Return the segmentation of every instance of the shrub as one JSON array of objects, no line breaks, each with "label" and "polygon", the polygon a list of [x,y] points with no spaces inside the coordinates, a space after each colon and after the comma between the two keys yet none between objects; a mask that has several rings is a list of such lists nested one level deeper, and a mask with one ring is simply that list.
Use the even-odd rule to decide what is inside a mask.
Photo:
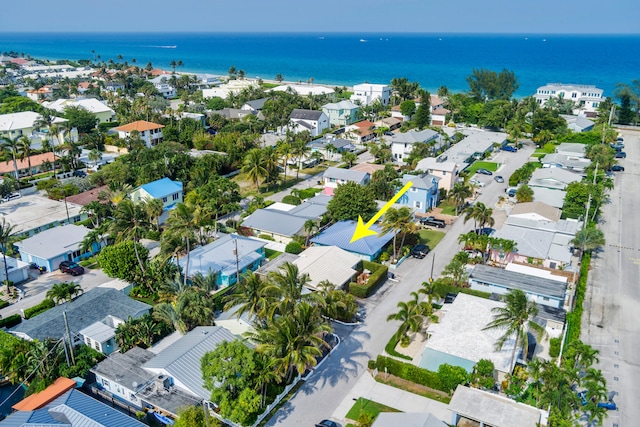
[{"label": "shrub", "polygon": [[366,298],[375,292],[387,278],[388,271],[388,267],[383,265],[367,261],[363,261],[363,268],[370,271],[371,273],[366,284],[362,285],[352,282],[349,284],[349,292],[355,296],[361,298]]},{"label": "shrub", "polygon": [[376,368],[376,360],[371,359],[371,360],[368,361],[368,368],[373,370],[374,369]]},{"label": "shrub", "polygon": [[412,360],[412,357],[397,352],[395,349],[399,340],[398,339],[395,334],[394,334],[386,345],[385,350],[389,355],[407,360]]},{"label": "shrub", "polygon": [[433,389],[448,392],[448,390],[445,390],[437,373],[414,365],[410,363],[402,362],[394,359],[379,355],[376,360],[376,368],[382,372],[387,372],[390,374],[409,381],[429,387]]},{"label": "shrub", "polygon": [[440,365],[438,369],[438,376],[443,390],[450,394],[454,391],[458,385],[467,383],[469,380],[469,376],[466,370],[460,366],[456,366],[450,365],[445,363]]},{"label": "shrub", "polygon": [[10,305],[9,302],[8,302],[4,300],[0,300],[0,309],[4,308]]},{"label": "shrub", "polygon": [[29,319],[48,310],[49,309],[54,307],[56,305],[52,299],[45,299],[39,304],[30,308],[24,310],[24,318]]},{"label": "shrub", "polygon": [[580,277],[576,289],[575,302],[575,306],[572,312],[567,314],[566,318],[567,330],[565,341],[565,346],[567,346],[573,342],[580,340],[581,322],[583,307],[582,308],[586,290],[586,285],[590,263],[590,253],[585,253],[583,258],[580,273]]},{"label": "shrub", "polygon": [[321,190],[322,189],[310,188],[306,188],[308,189],[303,189],[299,191],[299,198],[303,200],[309,198],[314,197],[316,193],[320,192]]},{"label": "shrub", "polygon": [[293,254],[298,254],[302,252],[303,251],[302,246],[301,244],[295,241],[291,241],[285,248],[285,252]]},{"label": "shrub", "polygon": [[549,355],[552,357],[558,357],[560,350],[561,339],[559,338],[551,338],[550,340]]},{"label": "shrub", "polygon": [[282,202],[283,203],[294,205],[296,205],[296,206],[301,204],[301,199],[295,196],[290,195],[286,195],[288,196],[283,197]]},{"label": "shrub", "polygon": [[21,323],[22,319],[20,315],[19,314],[16,314],[0,319],[0,328],[4,327],[9,328],[10,328]]},{"label": "shrub", "polygon": [[448,293],[456,293],[454,294],[462,293],[471,295],[486,299],[489,299],[491,294],[487,292],[458,287],[448,284],[443,279],[438,279],[435,283],[436,293],[443,297]]},{"label": "shrub", "polygon": [[271,241],[275,241],[273,237],[267,234],[260,234],[258,237],[262,239]]}]

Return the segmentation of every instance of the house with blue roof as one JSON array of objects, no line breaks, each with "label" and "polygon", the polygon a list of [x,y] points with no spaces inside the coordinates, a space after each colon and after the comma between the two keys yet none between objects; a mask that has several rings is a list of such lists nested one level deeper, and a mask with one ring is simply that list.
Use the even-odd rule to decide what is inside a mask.
[{"label": "house with blue roof", "polygon": [[265,258],[265,250],[266,242],[235,234],[223,234],[223,236],[204,246],[200,246],[189,253],[189,266],[187,271],[187,257],[183,256],[176,262],[190,278],[198,273],[205,275],[217,273],[217,286],[226,286],[236,283],[238,279],[237,272],[241,275],[249,271],[254,271],[258,269]]},{"label": "house with blue roof", "polygon": [[75,389],[71,389],[42,408],[26,411],[16,411],[0,422],[0,427],[143,427],[145,424]]},{"label": "house with blue roof", "polygon": [[165,177],[161,179],[139,186],[132,191],[129,196],[134,203],[154,199],[158,199],[163,202],[164,212],[159,220],[162,224],[166,219],[168,215],[168,211],[174,208],[177,203],[183,203],[183,184]]},{"label": "house with blue roof", "polygon": [[385,234],[382,233],[382,228],[376,224],[372,225],[370,229],[376,231],[378,234],[362,238],[354,242],[350,242],[356,227],[356,221],[339,221],[326,229],[311,239],[310,241],[316,245],[321,246],[336,246],[346,251],[354,254],[366,261],[372,261],[377,258],[384,248],[393,238],[396,232],[392,231]]},{"label": "house with blue roof", "polygon": [[424,214],[433,208],[437,206],[439,195],[438,183],[440,178],[430,174],[425,174],[421,175],[404,175],[402,181],[403,186],[410,182],[414,183],[409,190],[402,195],[396,203],[405,205],[411,208],[416,212]]}]

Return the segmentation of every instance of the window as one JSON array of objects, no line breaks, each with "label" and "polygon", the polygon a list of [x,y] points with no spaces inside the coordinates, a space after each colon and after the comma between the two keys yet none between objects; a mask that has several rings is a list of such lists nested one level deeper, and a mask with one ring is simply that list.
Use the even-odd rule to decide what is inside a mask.
[{"label": "window", "polygon": [[549,299],[550,298],[546,297],[541,298],[544,300],[542,301],[549,301]]},{"label": "window", "polygon": [[419,201],[415,201],[414,203],[414,207],[418,209],[421,209],[422,207],[421,202]]},{"label": "window", "polygon": [[94,344],[94,346],[95,350],[100,351],[101,351],[101,347],[99,342],[95,341]]},{"label": "window", "polygon": [[173,194],[172,198],[174,201],[179,199],[179,193],[174,193],[176,194]]},{"label": "window", "polygon": [[412,187],[411,186],[410,191],[415,193],[416,191],[417,193],[418,189],[414,187]]},{"label": "window", "polygon": [[109,381],[105,380],[107,379],[102,379],[102,383],[105,388],[110,389],[110,386]]},{"label": "window", "polygon": [[168,199],[167,197],[163,197],[162,199],[163,203],[166,203]]},{"label": "window", "polygon": [[446,176],[447,174],[447,172],[446,171],[442,171],[442,176]]},{"label": "window", "polygon": [[329,182],[331,183],[335,183],[336,181],[336,179],[334,178],[329,178]]}]

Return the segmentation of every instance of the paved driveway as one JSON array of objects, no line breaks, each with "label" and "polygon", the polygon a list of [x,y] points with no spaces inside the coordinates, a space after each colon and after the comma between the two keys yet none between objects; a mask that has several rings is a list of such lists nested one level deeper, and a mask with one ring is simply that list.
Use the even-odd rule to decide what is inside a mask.
[{"label": "paved driveway", "polygon": [[610,193],[610,203],[604,207],[600,227],[605,235],[606,245],[593,256],[584,306],[581,339],[600,351],[598,368],[603,371],[609,390],[620,393],[614,399],[619,407],[619,411],[610,411],[604,426],[632,427],[640,424],[640,407],[637,403],[640,374],[640,326],[638,313],[640,313],[640,289],[638,279],[640,275],[640,223],[637,216],[640,211],[640,131],[622,131],[627,157],[618,162],[625,167],[625,172],[615,173],[615,188]]},{"label": "paved driveway", "polygon": [[[384,347],[397,328],[399,323],[386,321],[387,316],[397,310],[397,303],[408,299],[409,292],[420,290],[422,282],[428,280],[434,255],[434,277],[438,277],[443,268],[460,249],[457,239],[460,234],[469,231],[473,228],[473,222],[458,221],[446,229],[447,234],[429,256],[421,260],[409,258],[394,272],[399,280],[398,282],[387,281],[366,303],[368,313],[364,323],[356,327],[344,337],[341,344],[318,370],[276,414],[266,426],[308,426],[324,418],[329,418],[345,399],[350,397],[351,390],[367,368],[367,362],[383,352]],[[500,168],[500,173],[506,178],[525,162],[533,151],[533,146],[529,146],[515,153],[509,153],[508,162]],[[501,184],[490,179],[478,200],[490,206],[494,206],[500,196],[504,195],[505,184]],[[414,411],[420,411],[424,408],[416,406]],[[451,419],[444,419],[446,423]]]}]

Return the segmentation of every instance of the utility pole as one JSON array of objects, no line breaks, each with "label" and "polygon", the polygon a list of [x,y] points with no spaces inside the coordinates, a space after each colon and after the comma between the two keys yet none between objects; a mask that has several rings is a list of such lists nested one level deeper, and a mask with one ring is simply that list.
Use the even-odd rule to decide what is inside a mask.
[{"label": "utility pole", "polygon": [[435,257],[435,253],[432,253],[432,260],[430,276],[429,282],[430,284],[433,283],[433,275],[434,267]]},{"label": "utility pole", "polygon": [[70,332],[67,318],[66,309],[63,312],[63,317],[66,331],[69,342],[69,347],[71,358],[72,363],[75,367],[75,361],[73,347],[73,341],[72,341]]},{"label": "utility pole", "polygon": [[234,248],[233,253],[235,257],[236,265],[236,283],[239,283],[240,279],[239,270],[239,262],[237,244],[237,236],[235,240],[234,238]]}]

